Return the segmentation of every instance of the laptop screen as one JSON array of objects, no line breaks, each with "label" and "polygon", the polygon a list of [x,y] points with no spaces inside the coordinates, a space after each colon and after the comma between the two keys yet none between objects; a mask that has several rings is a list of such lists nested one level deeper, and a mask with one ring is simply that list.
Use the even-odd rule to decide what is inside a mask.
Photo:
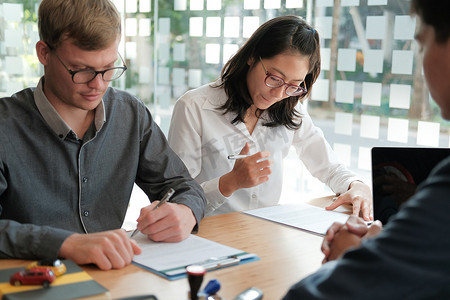
[{"label": "laptop screen", "polygon": [[374,147],[371,154],[372,158],[372,182],[374,213],[374,219],[379,220],[384,224],[388,223],[389,218],[398,212],[402,204],[406,202],[415,192],[417,186],[426,179],[433,168],[442,160],[450,155],[450,148],[428,148],[406,147]]}]

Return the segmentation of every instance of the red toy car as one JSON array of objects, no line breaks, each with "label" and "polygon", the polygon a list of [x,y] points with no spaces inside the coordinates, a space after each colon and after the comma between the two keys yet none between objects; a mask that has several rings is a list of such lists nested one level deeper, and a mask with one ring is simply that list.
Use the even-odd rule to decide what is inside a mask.
[{"label": "red toy car", "polygon": [[15,272],[10,278],[10,284],[15,286],[24,285],[41,285],[47,289],[55,279],[55,275],[52,270],[40,268],[31,268],[31,269]]}]

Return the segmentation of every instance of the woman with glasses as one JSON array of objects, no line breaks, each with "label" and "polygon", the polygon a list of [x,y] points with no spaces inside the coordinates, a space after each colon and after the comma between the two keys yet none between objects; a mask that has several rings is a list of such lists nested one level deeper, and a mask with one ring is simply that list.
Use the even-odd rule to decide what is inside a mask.
[{"label": "woman with glasses", "polygon": [[277,205],[281,193],[283,178],[283,161],[292,145],[296,148],[298,156],[312,174],[326,184],[339,196],[327,209],[333,209],[345,203],[353,203],[353,214],[361,214],[368,221],[372,216],[371,189],[340,163],[322,134],[321,130],[314,126],[302,103],[310,94],[312,87],[320,72],[320,50],[318,33],[301,18],[294,16],[283,16],[270,20],[262,25],[224,66],[219,80],[187,92],[177,102],[174,108],[169,135],[169,144],[185,163],[191,174],[202,186],[207,197],[207,214],[211,215]]}]

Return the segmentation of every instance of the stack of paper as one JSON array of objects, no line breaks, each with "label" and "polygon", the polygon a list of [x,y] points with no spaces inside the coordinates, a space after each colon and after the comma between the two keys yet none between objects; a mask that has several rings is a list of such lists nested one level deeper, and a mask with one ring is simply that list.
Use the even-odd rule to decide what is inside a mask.
[{"label": "stack of paper", "polygon": [[349,216],[348,214],[332,211],[328,211],[323,208],[301,203],[296,204],[290,204],[268,207],[245,211],[244,213],[279,223],[291,226],[317,234],[324,235],[333,222],[345,223]]}]

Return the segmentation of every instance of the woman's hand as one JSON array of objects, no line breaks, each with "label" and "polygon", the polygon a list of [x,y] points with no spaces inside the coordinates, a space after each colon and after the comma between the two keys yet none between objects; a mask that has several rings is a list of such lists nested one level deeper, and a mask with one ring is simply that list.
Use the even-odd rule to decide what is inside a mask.
[{"label": "woman's hand", "polygon": [[[234,191],[243,188],[248,188],[256,186],[269,180],[269,176],[271,172],[270,166],[272,165],[272,161],[268,159],[271,153],[267,151],[263,151],[247,157],[236,160],[232,171],[222,176],[219,180],[219,191],[226,197],[231,196]],[[247,142],[239,154],[244,155],[248,154],[249,150],[249,146]]]},{"label": "woman's hand", "polygon": [[344,204],[351,204],[353,207],[353,215],[358,216],[361,214],[363,219],[367,221],[373,220],[373,205],[372,194],[370,189],[367,185],[362,182],[358,181],[353,181],[350,185],[348,190],[344,193],[338,196],[334,202],[325,209],[329,210],[333,210],[340,206]]}]

